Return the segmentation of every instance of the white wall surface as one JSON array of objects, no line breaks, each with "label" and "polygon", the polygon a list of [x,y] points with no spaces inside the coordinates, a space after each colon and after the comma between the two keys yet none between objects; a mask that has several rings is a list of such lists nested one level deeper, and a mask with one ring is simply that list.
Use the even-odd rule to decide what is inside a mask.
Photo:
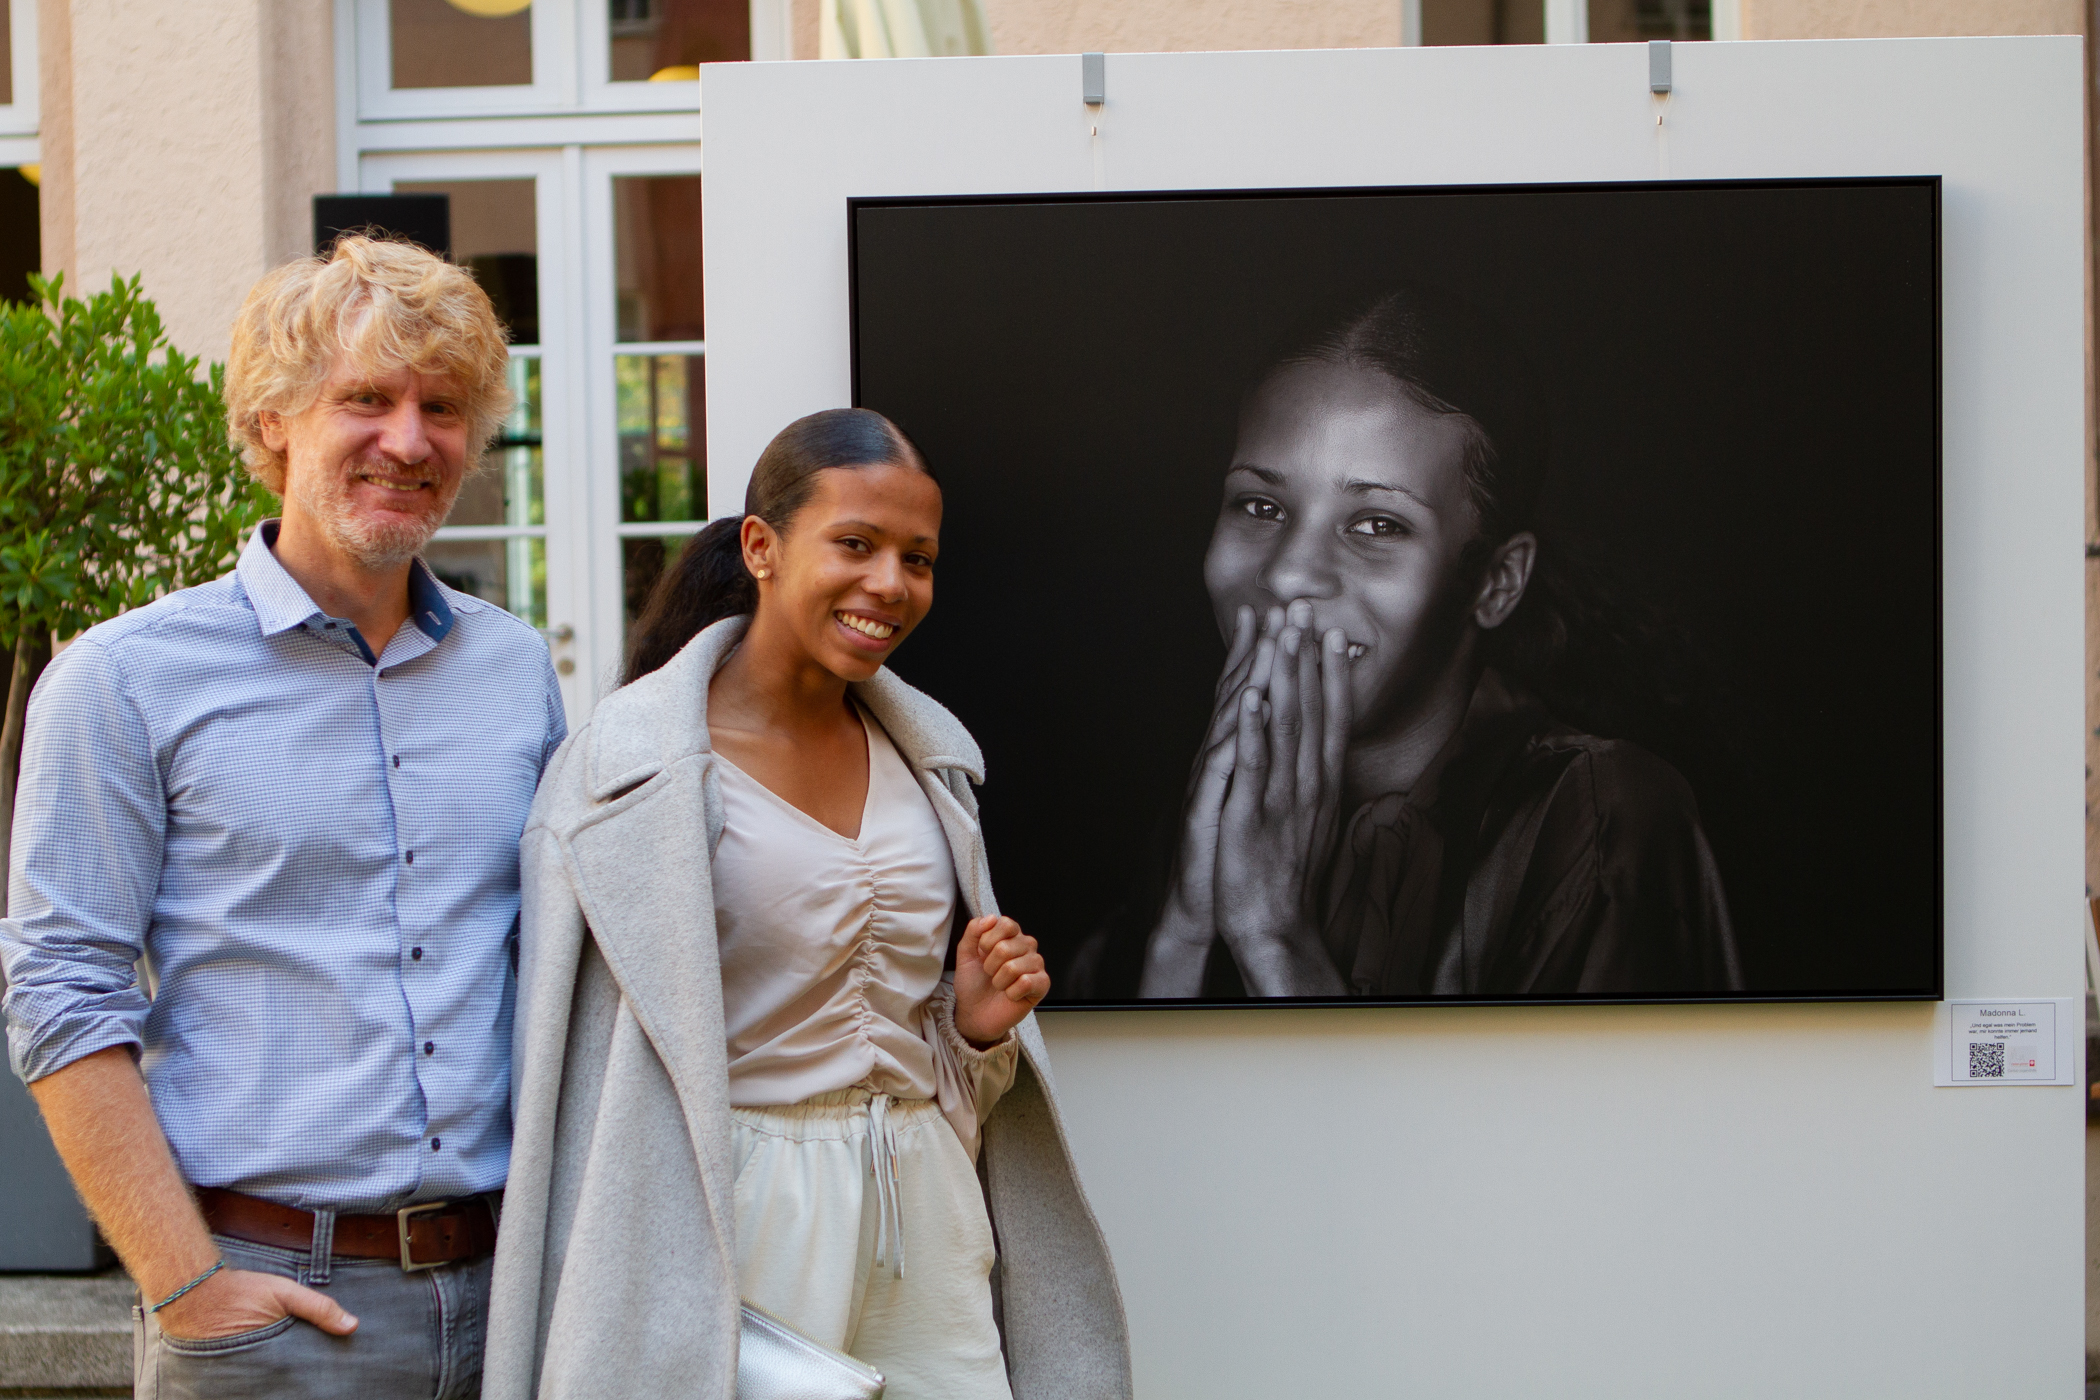
[{"label": "white wall surface", "polygon": [[[2082,1108],[2076,1088],[1933,1089],[1930,1006],[1880,1005],[1065,1012],[1044,1015],[1081,1169],[1119,1262],[1142,1396],[1789,1397],[2077,1396],[2082,1379]],[[737,509],[749,463],[780,425],[849,398],[846,197],[1015,191],[1936,174],[1944,175],[1947,986],[1950,997],[2077,996],[2081,990],[2082,54],[2075,38],[1681,44],[1660,129],[1636,45],[1111,56],[1099,137],[1090,136],[1076,56],[720,67],[705,70],[711,508]]]}]

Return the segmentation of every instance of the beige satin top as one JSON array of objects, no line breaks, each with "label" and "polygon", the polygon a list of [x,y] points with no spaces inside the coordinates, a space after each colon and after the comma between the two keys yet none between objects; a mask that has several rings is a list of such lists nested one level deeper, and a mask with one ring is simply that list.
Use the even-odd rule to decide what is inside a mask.
[{"label": "beige satin top", "polygon": [[730,1103],[738,1107],[794,1104],[822,1092],[857,1087],[899,1098],[934,1098],[939,1081],[952,1077],[974,1095],[980,1123],[1014,1078],[1018,1046],[1013,1036],[984,1052],[974,1048],[954,1030],[952,989],[942,978],[958,891],[949,846],[930,801],[880,725],[864,714],[871,771],[858,836],[848,839],[806,814],[718,755],[725,823],[712,868],[727,1039]]}]

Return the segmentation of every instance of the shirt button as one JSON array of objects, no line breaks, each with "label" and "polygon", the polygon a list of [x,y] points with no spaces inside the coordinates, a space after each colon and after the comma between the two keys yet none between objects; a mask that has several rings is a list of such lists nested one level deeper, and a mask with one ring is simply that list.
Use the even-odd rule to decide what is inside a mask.
[{"label": "shirt button", "polygon": [[414,859],[414,853],[412,850],[405,853],[405,862],[412,866]]},{"label": "shirt button", "polygon": [[433,1137],[430,1142],[431,1148],[434,1152],[440,1150],[441,1146],[441,1138]]},{"label": "shirt button", "polygon": [[435,1048],[434,1042],[426,1041],[423,1046],[423,1050],[426,1056],[434,1055]]},{"label": "shirt button", "polygon": [[415,961],[420,961],[424,956],[422,947],[414,947],[411,951],[411,958]]},{"label": "shirt button", "polygon": [[392,764],[397,770],[401,765],[401,757],[397,754],[392,756]]}]

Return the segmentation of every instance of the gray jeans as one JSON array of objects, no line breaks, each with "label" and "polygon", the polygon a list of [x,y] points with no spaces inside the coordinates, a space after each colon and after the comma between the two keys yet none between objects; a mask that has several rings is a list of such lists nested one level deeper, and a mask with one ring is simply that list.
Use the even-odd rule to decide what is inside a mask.
[{"label": "gray jeans", "polygon": [[256,1331],[198,1342],[166,1336],[143,1307],[134,1307],[134,1394],[137,1400],[262,1400],[266,1397],[293,1397],[297,1400],[472,1400],[480,1395],[491,1263],[488,1259],[409,1274],[390,1261],[329,1259],[318,1269],[311,1254],[215,1236],[228,1267],[275,1274],[323,1289],[360,1321],[353,1335],[338,1339],[289,1316]]}]

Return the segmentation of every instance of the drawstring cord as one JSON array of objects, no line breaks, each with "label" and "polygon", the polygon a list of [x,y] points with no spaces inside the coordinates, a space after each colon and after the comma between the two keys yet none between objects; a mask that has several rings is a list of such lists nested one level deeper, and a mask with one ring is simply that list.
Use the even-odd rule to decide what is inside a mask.
[{"label": "drawstring cord", "polygon": [[903,1272],[903,1242],[899,1194],[900,1177],[895,1129],[889,1116],[894,1100],[887,1093],[874,1093],[869,1102],[871,1164],[875,1180],[878,1214],[878,1227],[875,1262],[878,1266],[888,1263],[894,1278],[901,1279]]}]

